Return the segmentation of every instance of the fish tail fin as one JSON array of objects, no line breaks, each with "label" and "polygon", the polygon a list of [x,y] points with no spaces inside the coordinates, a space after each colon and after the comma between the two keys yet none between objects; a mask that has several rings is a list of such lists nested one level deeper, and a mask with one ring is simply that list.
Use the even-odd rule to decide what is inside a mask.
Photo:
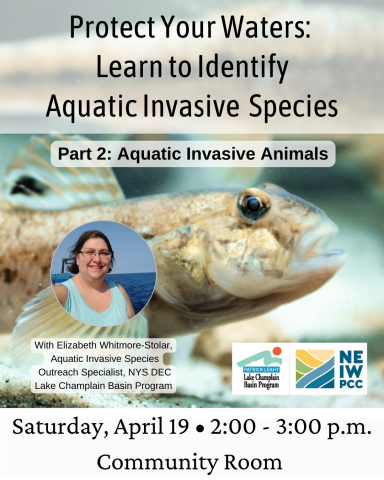
[{"label": "fish tail fin", "polygon": [[55,141],[62,141],[73,142],[73,150],[79,149],[75,142],[84,141],[90,142],[83,137],[77,136],[68,137],[63,135],[45,135],[47,136],[32,137],[25,147],[17,152],[12,163],[8,168],[3,187],[4,201],[0,206],[11,208],[45,210],[62,210],[116,202],[124,199],[124,195],[110,167],[89,167],[84,169],[73,167],[54,167],[50,162],[50,154],[51,144]]},{"label": "fish tail fin", "polygon": [[11,336],[10,355],[13,367],[22,371],[27,371],[32,365],[41,363],[41,355],[31,352],[30,343],[33,338],[79,338],[83,339],[100,338],[148,338],[148,328],[147,321],[144,315],[140,314],[125,323],[112,327],[96,327],[85,324],[75,319],[64,310],[57,300],[50,286],[40,292],[29,302],[24,306],[23,311],[18,318]]}]

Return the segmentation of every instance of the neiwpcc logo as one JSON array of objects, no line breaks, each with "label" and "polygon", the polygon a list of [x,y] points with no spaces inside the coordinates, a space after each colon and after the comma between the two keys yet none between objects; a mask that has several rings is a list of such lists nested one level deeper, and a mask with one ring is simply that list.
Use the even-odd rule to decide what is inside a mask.
[{"label": "neiwpcc logo", "polygon": [[232,357],[233,361],[232,378],[232,392],[235,394],[248,395],[289,394],[289,375],[288,360],[289,346],[286,344],[279,345],[267,344],[256,344],[232,344]]},{"label": "neiwpcc logo", "polygon": [[301,388],[320,389],[318,388],[333,389],[335,386],[335,350],[296,350],[296,388]]},{"label": "neiwpcc logo", "polygon": [[[367,395],[367,345],[351,343],[328,343],[326,344],[291,344],[290,363],[291,370],[290,383],[290,394],[303,395]],[[292,365],[296,365],[293,371]]]}]

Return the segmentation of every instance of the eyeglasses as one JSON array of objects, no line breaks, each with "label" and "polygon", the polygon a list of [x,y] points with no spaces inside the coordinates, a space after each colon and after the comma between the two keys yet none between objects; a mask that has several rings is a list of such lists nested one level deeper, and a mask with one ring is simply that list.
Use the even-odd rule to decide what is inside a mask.
[{"label": "eyeglasses", "polygon": [[111,252],[107,251],[103,251],[97,252],[95,250],[87,249],[83,249],[85,250],[78,252],[81,253],[85,258],[90,259],[94,257],[98,254],[99,254],[100,258],[106,260],[107,258],[111,258],[112,255]]}]

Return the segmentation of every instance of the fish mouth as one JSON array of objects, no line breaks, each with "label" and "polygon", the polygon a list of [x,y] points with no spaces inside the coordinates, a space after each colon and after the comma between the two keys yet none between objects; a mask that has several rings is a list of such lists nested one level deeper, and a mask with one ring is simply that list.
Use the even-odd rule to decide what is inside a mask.
[{"label": "fish mouth", "polygon": [[342,250],[338,249],[332,250],[327,250],[332,239],[338,232],[338,228],[331,220],[327,219],[304,234],[297,244],[290,266],[291,273],[303,273],[308,272],[330,270],[335,272],[344,265],[346,258],[346,253]]}]

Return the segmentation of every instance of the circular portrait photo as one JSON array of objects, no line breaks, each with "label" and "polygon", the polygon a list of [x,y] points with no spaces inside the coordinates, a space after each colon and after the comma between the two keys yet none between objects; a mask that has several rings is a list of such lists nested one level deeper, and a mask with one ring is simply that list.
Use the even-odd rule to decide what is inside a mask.
[{"label": "circular portrait photo", "polygon": [[156,264],[152,253],[146,241],[134,230],[122,224],[108,221],[98,221],[85,224],[75,229],[64,238],[57,248],[52,260],[51,269],[51,280],[53,289],[57,299],[62,306],[71,316],[88,325],[106,327],[118,325],[130,320],[144,308],[152,296],[156,281]]}]

